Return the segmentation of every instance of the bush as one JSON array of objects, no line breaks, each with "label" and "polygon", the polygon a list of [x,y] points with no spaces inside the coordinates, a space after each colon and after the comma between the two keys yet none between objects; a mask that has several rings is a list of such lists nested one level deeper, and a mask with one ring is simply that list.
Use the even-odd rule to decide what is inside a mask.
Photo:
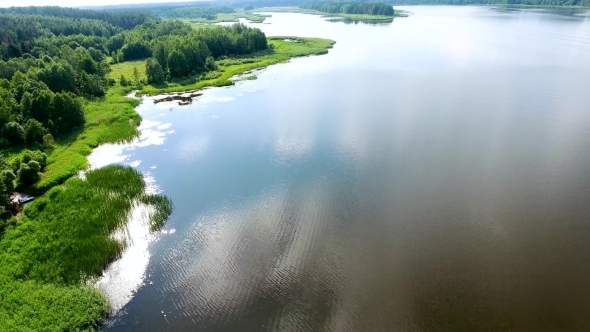
[{"label": "bush", "polygon": [[18,181],[20,185],[28,186],[36,182],[40,179],[40,175],[41,165],[36,161],[32,160],[27,163],[21,163],[20,167],[18,171]]},{"label": "bush", "polygon": [[21,162],[24,163],[28,163],[31,161],[36,161],[40,166],[42,171],[46,165],[47,157],[47,155],[39,150],[32,151],[30,150],[24,150],[21,158]]},{"label": "bush", "polygon": [[29,119],[25,124],[24,128],[26,139],[27,144],[39,143],[43,141],[43,138],[47,131],[40,122],[34,119]]},{"label": "bush", "polygon": [[129,83],[127,79],[126,79],[124,75],[121,75],[119,82],[121,86],[125,87],[129,85]]},{"label": "bush", "polygon": [[9,192],[13,191],[15,187],[14,182],[15,178],[16,180],[16,175],[11,171],[13,170],[5,170],[0,173],[0,176],[7,192]]},{"label": "bush", "polygon": [[150,84],[156,84],[163,83],[165,80],[165,76],[166,76],[162,67],[155,59],[151,58],[149,58],[146,63],[146,70],[147,82]]},{"label": "bush", "polygon": [[51,134],[47,134],[45,135],[44,135],[42,139],[43,139],[43,147],[46,148],[52,148],[54,144],[54,139],[52,135]]},{"label": "bush", "polygon": [[208,70],[212,71],[217,69],[217,64],[216,66],[215,59],[212,57],[210,56],[206,58],[206,66]]},{"label": "bush", "polygon": [[2,131],[2,136],[12,143],[12,144],[17,145],[25,143],[26,137],[25,131],[23,127],[19,124],[15,122],[8,122],[4,127]]}]

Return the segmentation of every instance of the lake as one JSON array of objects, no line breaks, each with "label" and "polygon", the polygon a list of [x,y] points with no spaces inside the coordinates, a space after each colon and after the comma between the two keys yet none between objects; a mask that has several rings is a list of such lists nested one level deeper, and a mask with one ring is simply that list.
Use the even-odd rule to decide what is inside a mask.
[{"label": "lake", "polygon": [[232,87],[211,89],[186,107],[145,98],[138,110],[143,117],[142,136],[132,144],[101,146],[89,159],[95,167],[113,162],[132,165],[144,173],[152,191],[169,195],[175,204],[174,213],[161,232],[149,235],[138,211],[128,227],[133,244],[108,270],[99,285],[109,296],[117,312],[102,329],[108,331],[589,331],[590,321],[590,14],[585,11],[510,10],[487,7],[399,7],[411,12],[409,17],[378,25],[329,22],[318,16],[274,12],[265,24],[252,24],[268,34],[330,38],[337,42],[327,55],[297,59],[262,70],[255,81],[243,81]]}]

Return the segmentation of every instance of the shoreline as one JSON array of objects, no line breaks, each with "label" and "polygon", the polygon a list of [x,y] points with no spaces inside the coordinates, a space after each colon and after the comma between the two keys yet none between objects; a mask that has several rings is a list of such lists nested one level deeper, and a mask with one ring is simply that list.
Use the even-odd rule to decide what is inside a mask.
[{"label": "shoreline", "polygon": [[323,17],[321,18],[328,17],[326,18],[334,17],[346,19],[350,19],[354,21],[369,22],[382,22],[387,23],[393,21],[394,18],[399,17],[407,17],[409,16],[405,11],[394,8],[394,15],[390,16],[378,15],[354,14],[338,13],[328,13],[310,9],[306,9],[297,7],[265,7],[254,9],[254,12],[261,13],[271,13],[275,12],[280,13],[296,13],[313,15],[317,15]]}]

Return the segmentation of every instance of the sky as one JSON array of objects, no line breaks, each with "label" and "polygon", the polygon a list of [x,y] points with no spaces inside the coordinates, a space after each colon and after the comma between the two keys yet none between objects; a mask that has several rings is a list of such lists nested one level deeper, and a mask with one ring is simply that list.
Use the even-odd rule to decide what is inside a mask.
[{"label": "sky", "polygon": [[163,2],[181,2],[184,0],[81,0],[24,0],[16,1],[4,0],[0,0],[0,7],[21,6],[61,6],[65,7],[84,6],[114,5],[119,4],[134,4],[154,2],[162,3]]}]

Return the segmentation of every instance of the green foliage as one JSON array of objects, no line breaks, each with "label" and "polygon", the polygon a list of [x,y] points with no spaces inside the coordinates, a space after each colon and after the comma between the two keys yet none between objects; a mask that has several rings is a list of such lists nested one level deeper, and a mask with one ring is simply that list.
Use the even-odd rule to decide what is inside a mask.
[{"label": "green foliage", "polygon": [[150,84],[160,84],[164,82],[166,78],[166,75],[159,62],[152,58],[149,58],[146,63],[146,70],[147,82]]},{"label": "green foliage", "polygon": [[26,137],[26,141],[28,144],[39,143],[43,142],[43,138],[47,131],[40,122],[32,118],[31,118],[25,123],[24,128]]},{"label": "green foliage", "polygon": [[163,43],[157,43],[154,47],[153,55],[155,60],[158,62],[163,70],[167,70],[168,69],[167,52],[165,47]]},{"label": "green foliage", "polygon": [[31,6],[29,7],[20,7],[0,8],[0,13],[8,13],[28,15],[36,15],[60,17],[74,19],[88,19],[104,21],[115,26],[127,29],[131,29],[136,26],[152,20],[158,19],[148,12],[141,10],[120,10],[99,11],[53,6],[49,6],[37,7]]},{"label": "green foliage", "polygon": [[210,56],[206,58],[206,65],[207,69],[212,71],[217,69],[217,66],[213,57]]},{"label": "green foliage", "polygon": [[[216,61],[216,65],[219,67],[216,71],[208,72],[200,76],[199,80],[184,84],[178,83],[169,83],[165,88],[150,86],[144,87],[139,94],[152,95],[163,93],[194,90],[209,86],[225,86],[235,84],[229,79],[234,76],[258,68],[266,67],[275,64],[287,61],[294,57],[324,54],[334,45],[334,41],[326,39],[278,36],[268,38],[268,50],[254,54],[249,57],[224,59]],[[123,63],[113,67],[113,71],[112,75],[118,75],[119,71],[128,70],[128,66],[124,66]],[[295,40],[298,42],[287,42],[284,40]]]},{"label": "green foliage", "polygon": [[392,6],[381,3],[367,3],[345,2],[317,1],[315,2],[308,2],[301,5],[299,8],[316,10],[322,12],[334,14],[334,13],[353,14],[375,15],[390,16],[394,16],[394,10]]},{"label": "green foliage", "polygon": [[94,331],[107,313],[106,300],[100,292],[85,285],[85,281],[101,275],[103,269],[107,263],[121,253],[124,245],[109,235],[125,223],[135,201],[153,205],[153,229],[157,229],[170,214],[172,207],[169,199],[161,196],[148,196],[143,194],[145,186],[141,174],[131,168],[119,166],[108,166],[87,173],[85,181],[78,178],[71,178],[62,186],[53,188],[46,195],[27,206],[18,227],[10,226],[0,241],[0,325],[0,331],[25,330],[73,330]]},{"label": "green foliage", "polygon": [[[16,178],[19,186],[23,186],[24,187],[32,185],[40,179],[40,172],[45,168],[47,160],[46,154],[38,150],[34,151],[24,150],[20,158],[14,160],[11,172],[16,170]],[[3,173],[3,175],[7,175],[12,178],[12,176]]]},{"label": "green foliage", "polygon": [[214,20],[218,14],[223,13],[233,13],[234,9],[229,7],[215,6],[167,6],[168,7],[163,7],[152,10],[152,12],[159,16],[163,18],[203,18],[209,20]]},{"label": "green foliage", "polygon": [[22,144],[26,141],[26,136],[24,128],[18,123],[13,121],[6,124],[2,131],[2,137],[8,140],[11,144],[16,145]]},{"label": "green foliage", "polygon": [[22,154],[21,155],[21,159],[20,159],[22,163],[29,163],[30,161],[34,161],[38,163],[40,168],[42,169],[46,166],[47,162],[47,155],[39,150],[24,150]]},{"label": "green foliage", "polygon": [[119,80],[120,85],[124,87],[128,86],[129,84],[128,80],[126,79],[124,75],[121,75],[120,79]]},{"label": "green foliage", "polygon": [[245,11],[252,10],[254,9],[254,6],[252,5],[246,5],[244,8]]},{"label": "green foliage", "polygon": [[21,164],[17,174],[18,183],[22,186],[28,186],[36,182],[40,179],[40,174],[41,168],[38,162],[32,160],[27,163],[23,163]]},{"label": "green foliage", "polygon": [[14,190],[15,186],[14,181],[16,180],[16,176],[13,172],[12,170],[6,169],[0,173],[0,177],[4,186],[4,192],[1,191],[5,197],[2,197],[4,203],[7,199],[7,194]]},{"label": "green foliage", "polygon": [[55,143],[53,136],[50,134],[45,134],[42,139],[43,144],[42,142],[44,148],[47,149],[52,148]]},{"label": "green foliage", "polygon": [[36,190],[42,192],[62,183],[89,165],[85,157],[98,145],[106,143],[114,143],[132,139],[138,134],[137,127],[140,121],[140,116],[133,110],[139,104],[138,100],[125,97],[129,90],[124,87],[111,88],[105,97],[83,104],[84,117],[86,121],[79,134],[64,137],[56,140],[53,148],[47,157],[47,166],[39,182],[36,186]]},{"label": "green foliage", "polygon": [[188,64],[186,58],[183,53],[177,51],[173,51],[170,55],[168,60],[168,64],[171,76],[176,77],[180,77],[185,76],[188,72]]}]

